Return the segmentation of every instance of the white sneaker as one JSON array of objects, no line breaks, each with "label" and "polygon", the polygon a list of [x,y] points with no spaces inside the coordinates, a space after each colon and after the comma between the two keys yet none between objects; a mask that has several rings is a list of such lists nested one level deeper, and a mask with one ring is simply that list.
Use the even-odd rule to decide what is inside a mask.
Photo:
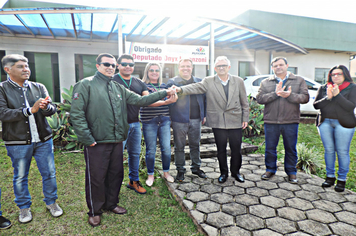
[{"label": "white sneaker", "polygon": [[30,208],[26,208],[24,209],[20,209],[19,220],[19,222],[23,223],[27,223],[31,221],[32,220],[32,216]]},{"label": "white sneaker", "polygon": [[53,217],[58,217],[62,215],[63,214],[63,210],[61,209],[57,203],[52,203],[54,204],[46,205],[46,207],[50,212]]}]

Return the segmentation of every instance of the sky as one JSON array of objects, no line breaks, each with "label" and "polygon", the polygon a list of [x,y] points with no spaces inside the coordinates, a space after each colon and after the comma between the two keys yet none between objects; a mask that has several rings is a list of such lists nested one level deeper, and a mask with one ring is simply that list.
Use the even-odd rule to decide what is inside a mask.
[{"label": "sky", "polygon": [[96,7],[104,7],[125,8],[142,10],[152,14],[160,14],[185,17],[190,17],[199,16],[224,20],[229,20],[242,13],[250,9],[280,13],[324,19],[347,22],[356,23],[356,13],[355,0],[339,0],[335,1],[331,0],[326,1],[324,0],[94,0],[62,0],[58,1],[52,0],[42,0],[42,1],[71,4],[86,5]]},{"label": "sky", "polygon": [[[242,13],[250,9],[302,16],[346,22],[356,23],[356,1],[354,0],[304,0],[94,0],[41,0],[44,2],[52,2],[66,4],[70,4],[85,5],[95,7],[106,7],[123,8],[143,10],[151,14],[162,14],[168,16],[191,17],[199,16],[224,20],[229,20]],[[0,0],[0,7],[2,4],[6,0]]]}]

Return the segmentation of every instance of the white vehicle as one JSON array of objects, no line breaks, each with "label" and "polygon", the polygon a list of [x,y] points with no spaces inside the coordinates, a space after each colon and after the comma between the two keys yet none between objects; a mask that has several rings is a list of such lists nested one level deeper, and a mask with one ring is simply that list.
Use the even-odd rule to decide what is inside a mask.
[{"label": "white vehicle", "polygon": [[[322,85],[321,84],[313,80],[303,77],[305,80],[308,87],[308,91],[310,96],[309,102],[306,104],[301,104],[300,108],[301,114],[316,115],[319,111],[314,109],[313,104],[315,100],[317,93],[318,88]],[[260,85],[262,81],[263,80],[267,78],[272,75],[257,75],[255,76],[249,76],[245,77],[244,82],[246,90],[247,95],[252,94],[250,95],[255,99],[258,92]]]}]

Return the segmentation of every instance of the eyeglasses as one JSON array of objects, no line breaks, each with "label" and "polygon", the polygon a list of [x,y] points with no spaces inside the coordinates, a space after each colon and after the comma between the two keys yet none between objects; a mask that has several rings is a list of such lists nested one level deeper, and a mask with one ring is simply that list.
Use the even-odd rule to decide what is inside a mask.
[{"label": "eyeglasses", "polygon": [[216,68],[223,68],[228,67],[228,65],[217,65]]},{"label": "eyeglasses", "polygon": [[153,72],[151,73],[156,72],[157,73],[161,71],[159,69],[153,70],[155,69],[149,69],[149,72]]},{"label": "eyeglasses", "polygon": [[105,62],[106,63],[99,63],[101,66],[101,64],[105,66],[106,67],[110,67],[111,65],[112,68],[116,68],[116,64],[113,64]]},{"label": "eyeglasses", "polygon": [[344,75],[342,74],[344,73],[331,73],[331,77],[340,76]]},{"label": "eyeglasses", "polygon": [[135,63],[119,63],[124,67],[129,66],[130,67],[134,67]]}]

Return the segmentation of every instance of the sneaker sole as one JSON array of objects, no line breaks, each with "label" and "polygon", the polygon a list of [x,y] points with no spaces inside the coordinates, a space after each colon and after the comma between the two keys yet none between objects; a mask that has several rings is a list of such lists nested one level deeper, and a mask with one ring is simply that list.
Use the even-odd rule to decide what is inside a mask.
[{"label": "sneaker sole", "polygon": [[28,223],[32,221],[32,217],[29,221],[23,221],[17,220],[21,223],[24,224]]},{"label": "sneaker sole", "polygon": [[137,193],[142,194],[146,194],[146,192],[139,192],[133,187],[128,184],[127,183],[127,188],[128,188],[135,191]]}]

